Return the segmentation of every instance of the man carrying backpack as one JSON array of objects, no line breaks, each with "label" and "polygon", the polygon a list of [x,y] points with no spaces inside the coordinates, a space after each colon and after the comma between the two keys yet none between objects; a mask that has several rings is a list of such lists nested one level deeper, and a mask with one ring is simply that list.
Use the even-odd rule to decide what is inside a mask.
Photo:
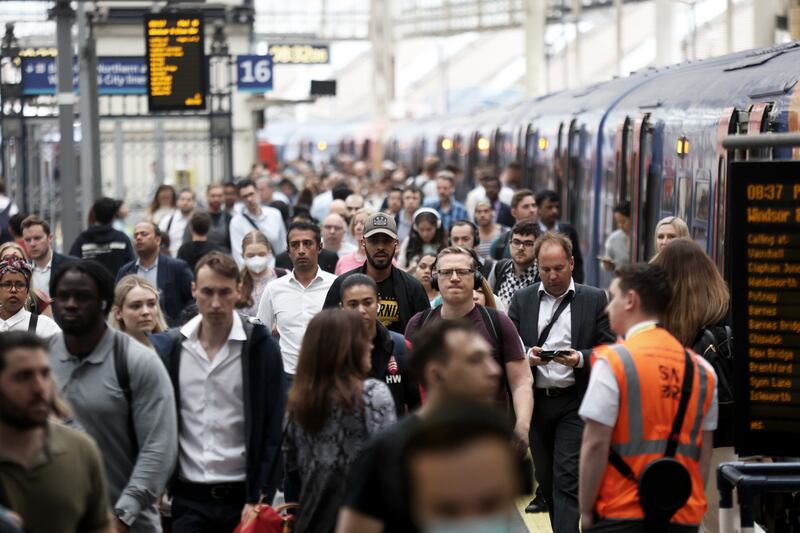
[{"label": "man carrying backpack", "polygon": [[524,353],[522,344],[512,322],[507,316],[493,309],[474,304],[473,289],[479,286],[482,278],[472,254],[462,247],[448,247],[439,252],[433,268],[432,286],[440,292],[443,302],[440,307],[418,313],[412,317],[406,329],[405,337],[410,338],[427,322],[442,319],[448,320],[466,318],[492,347],[493,357],[502,369],[500,384],[496,392],[497,403],[505,408],[511,403],[516,420],[515,427],[516,445],[520,454],[524,454],[528,445],[528,435],[533,407],[532,374]]}]

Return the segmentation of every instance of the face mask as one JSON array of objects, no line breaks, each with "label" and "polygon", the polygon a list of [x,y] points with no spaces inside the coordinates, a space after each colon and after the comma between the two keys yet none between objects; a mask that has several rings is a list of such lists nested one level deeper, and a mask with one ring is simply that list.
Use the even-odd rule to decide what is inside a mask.
[{"label": "face mask", "polygon": [[269,265],[269,258],[265,256],[253,256],[255,257],[246,258],[244,261],[245,266],[251,271],[257,274],[261,273],[267,269]]},{"label": "face mask", "polygon": [[451,521],[441,521],[436,523],[425,529],[426,533],[512,533],[513,529],[511,520],[508,516],[500,515],[485,517],[479,517],[461,520]]}]

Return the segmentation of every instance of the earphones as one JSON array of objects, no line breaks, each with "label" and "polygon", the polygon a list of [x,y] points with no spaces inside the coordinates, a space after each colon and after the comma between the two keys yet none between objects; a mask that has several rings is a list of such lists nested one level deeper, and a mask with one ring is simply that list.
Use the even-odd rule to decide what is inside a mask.
[{"label": "earphones", "polygon": [[437,230],[440,229],[442,224],[441,217],[438,212],[434,209],[429,207],[420,207],[414,214],[412,219],[413,221],[413,227],[415,231],[418,231],[418,223],[417,218],[424,213],[428,213],[434,216],[436,221],[435,225],[436,225]]}]

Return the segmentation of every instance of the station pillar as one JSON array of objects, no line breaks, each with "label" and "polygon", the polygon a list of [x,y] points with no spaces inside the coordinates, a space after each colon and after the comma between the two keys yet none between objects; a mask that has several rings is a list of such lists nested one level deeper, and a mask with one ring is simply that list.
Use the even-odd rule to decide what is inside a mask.
[{"label": "station pillar", "polygon": [[776,18],[784,4],[781,0],[760,0],[754,4],[753,11],[753,47],[758,48],[772,46],[775,42]]},{"label": "station pillar", "polygon": [[372,47],[373,88],[373,111],[375,116],[384,119],[388,117],[390,105],[393,101],[395,96],[394,53],[394,40],[392,18],[391,3],[383,0],[370,0],[370,19],[369,34]]},{"label": "station pillar", "polygon": [[678,26],[676,23],[676,10],[680,7],[672,0],[656,0],[655,10],[656,60],[656,66],[665,66],[681,62],[680,37],[677,31]]},{"label": "station pillar", "polygon": [[525,83],[527,96],[538,96],[546,93],[545,73],[546,63],[545,50],[545,42],[544,38],[546,25],[546,3],[540,0],[525,0],[525,22],[524,27],[525,33],[526,69]]}]

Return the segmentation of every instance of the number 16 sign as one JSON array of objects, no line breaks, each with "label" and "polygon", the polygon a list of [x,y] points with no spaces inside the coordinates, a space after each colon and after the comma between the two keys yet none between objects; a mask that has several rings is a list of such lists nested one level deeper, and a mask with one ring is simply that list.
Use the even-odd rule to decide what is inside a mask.
[{"label": "number 16 sign", "polygon": [[264,92],[273,90],[273,59],[271,55],[245,55],[236,57],[237,73],[237,90],[245,92]]}]

